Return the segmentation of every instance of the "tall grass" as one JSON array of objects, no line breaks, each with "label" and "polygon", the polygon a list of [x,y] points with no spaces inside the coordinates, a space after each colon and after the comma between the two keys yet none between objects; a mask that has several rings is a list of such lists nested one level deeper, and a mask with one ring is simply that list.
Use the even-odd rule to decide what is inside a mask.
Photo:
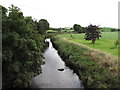
[{"label": "tall grass", "polygon": [[119,85],[118,74],[118,60],[114,58],[110,55],[103,53],[99,51],[92,50],[83,46],[78,45],[71,42],[69,42],[63,39],[57,38],[59,37],[55,37],[52,39],[54,47],[58,50],[59,55],[62,57],[66,64],[67,65],[71,68],[77,73],[79,77],[82,81],[85,86],[85,87],[90,88],[116,88],[120,87]]}]

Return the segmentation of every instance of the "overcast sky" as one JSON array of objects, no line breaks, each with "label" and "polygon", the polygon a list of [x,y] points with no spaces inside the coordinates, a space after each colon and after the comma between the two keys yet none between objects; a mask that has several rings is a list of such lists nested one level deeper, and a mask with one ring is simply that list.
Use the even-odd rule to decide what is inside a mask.
[{"label": "overcast sky", "polygon": [[36,19],[38,20],[43,19],[48,19],[46,20],[50,23],[50,27],[71,27],[75,24],[79,24],[82,26],[87,26],[90,24],[96,25],[100,25],[102,27],[110,27],[117,28],[118,26],[118,1],[120,0],[0,0],[0,4],[6,7],[6,8],[10,6],[12,4],[19,7],[24,14],[24,16],[31,16]]}]

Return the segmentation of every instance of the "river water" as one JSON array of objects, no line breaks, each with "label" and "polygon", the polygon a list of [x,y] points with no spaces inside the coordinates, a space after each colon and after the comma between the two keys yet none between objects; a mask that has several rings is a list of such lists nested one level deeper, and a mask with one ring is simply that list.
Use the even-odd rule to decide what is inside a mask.
[{"label": "river water", "polygon": [[[45,50],[44,55],[45,59],[45,63],[46,64],[42,65],[42,74],[41,74],[37,76],[32,79],[32,87],[35,88],[83,88],[83,84],[82,86],[81,82],[75,72],[74,74],[73,72],[74,71],[65,66],[65,64],[63,60],[62,60],[53,46],[50,40],[51,39],[46,39],[45,41],[49,43],[49,47]],[[61,68],[65,69],[63,71],[59,71],[58,69],[62,69]]]}]

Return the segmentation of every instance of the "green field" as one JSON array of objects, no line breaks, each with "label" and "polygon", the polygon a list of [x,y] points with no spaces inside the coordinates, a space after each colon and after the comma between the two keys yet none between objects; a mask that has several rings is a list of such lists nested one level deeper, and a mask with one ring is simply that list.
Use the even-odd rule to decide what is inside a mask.
[{"label": "green field", "polygon": [[71,30],[67,29],[69,30],[65,29],[67,30],[62,30],[62,32],[73,32],[75,30]]},{"label": "green field", "polygon": [[117,30],[117,28],[112,28],[106,27],[102,27],[100,30],[100,31],[105,32],[110,32],[114,29],[115,30]]},{"label": "green field", "polygon": [[[102,32],[102,37],[98,40],[95,41],[97,42],[93,45],[92,43],[91,45],[91,41],[86,41],[84,38],[84,34],[63,34],[58,35],[59,37],[66,38],[71,41],[72,41],[82,44],[86,45],[95,49],[99,49],[101,51],[106,52],[114,56],[118,56],[118,47],[115,46],[115,43],[118,38],[118,32]],[[72,35],[72,37],[70,36]]]},{"label": "green field", "polygon": [[50,33],[56,33],[58,31],[52,30],[48,30],[45,32]]}]

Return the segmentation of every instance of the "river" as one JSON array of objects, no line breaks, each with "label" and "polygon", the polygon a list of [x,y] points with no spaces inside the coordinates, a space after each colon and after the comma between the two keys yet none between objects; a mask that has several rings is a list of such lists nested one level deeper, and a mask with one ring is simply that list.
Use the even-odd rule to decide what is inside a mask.
[{"label": "river", "polygon": [[[69,67],[66,67],[64,61],[62,60],[53,46],[50,40],[51,39],[46,39],[45,41],[49,43],[49,47],[45,50],[44,54],[43,54],[45,58],[45,63],[46,64],[42,65],[42,72],[41,74],[37,76],[32,79],[32,87],[35,88],[84,88],[76,73],[73,73],[73,69],[72,71]],[[58,70],[59,69],[61,70]]]}]

